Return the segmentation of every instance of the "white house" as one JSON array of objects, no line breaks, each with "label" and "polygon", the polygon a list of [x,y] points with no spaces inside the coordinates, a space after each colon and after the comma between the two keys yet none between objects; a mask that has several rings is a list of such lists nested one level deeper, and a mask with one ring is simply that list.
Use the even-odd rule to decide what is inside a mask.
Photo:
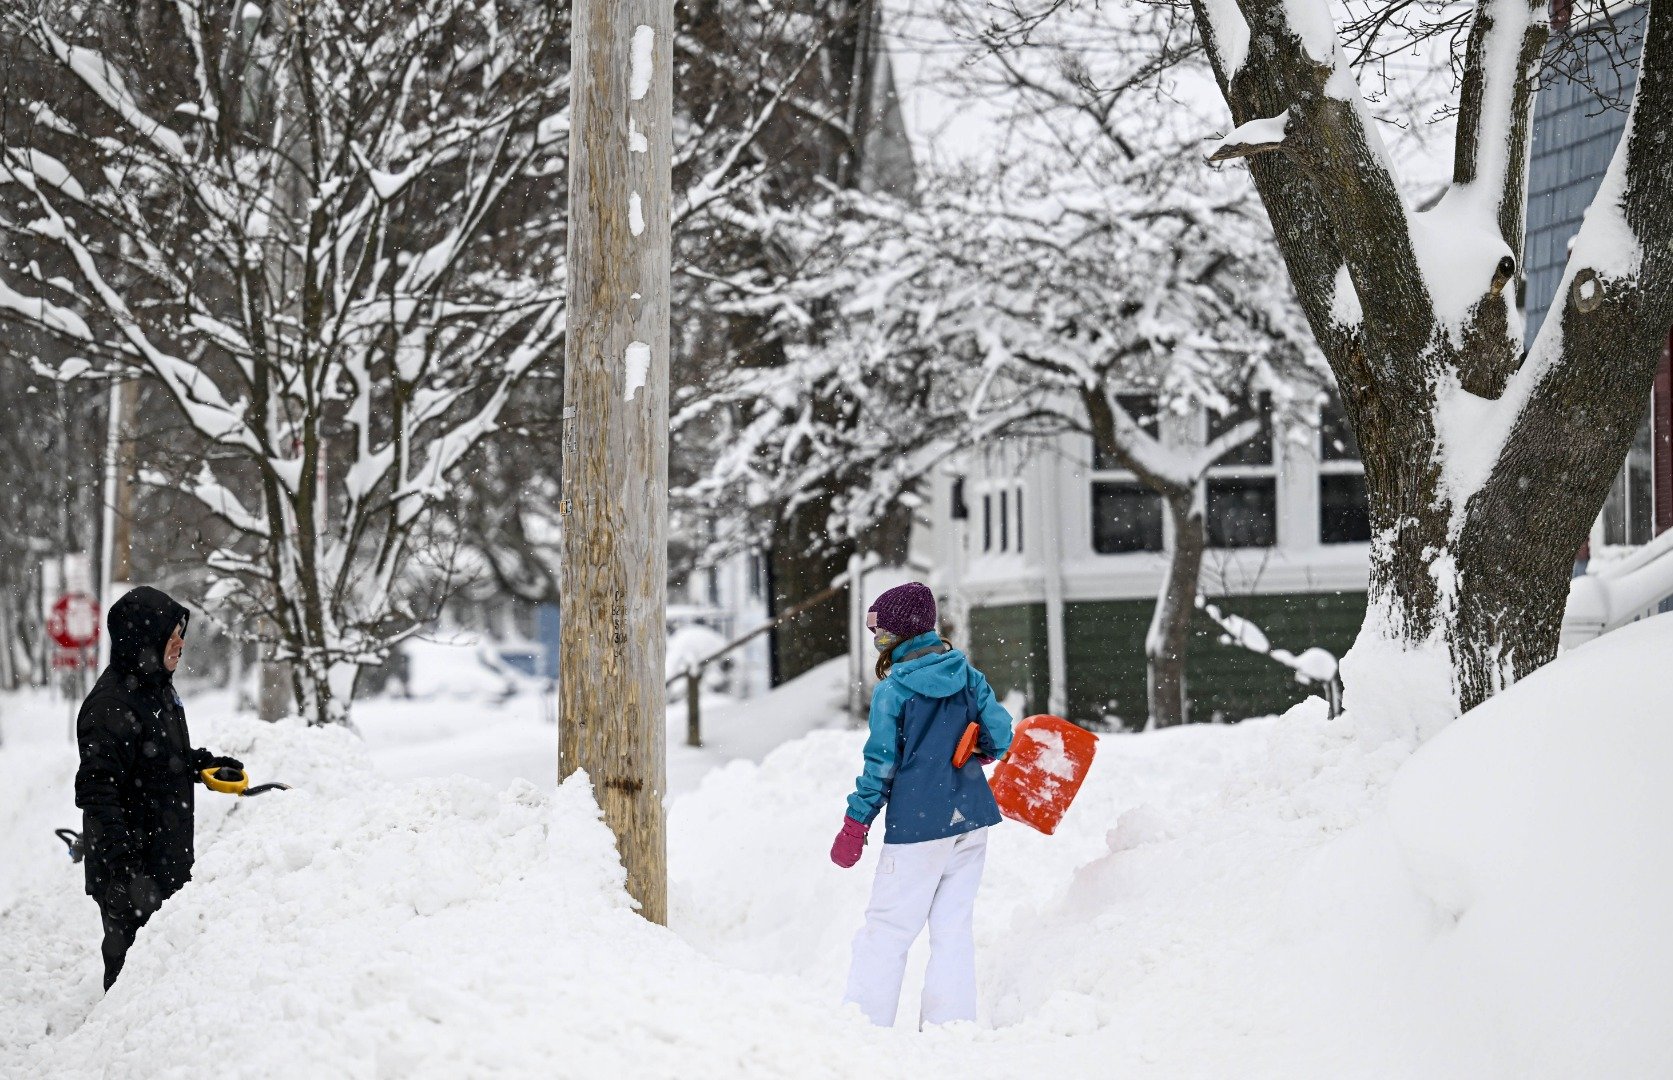
[{"label": "white house", "polygon": [[[1001,695],[1019,691],[1029,710],[1142,725],[1146,714],[1145,637],[1166,566],[1171,529],[1159,498],[1132,477],[1099,459],[1088,436],[1004,441],[950,464],[934,478],[922,544],[936,569],[935,586],[948,603],[950,622]],[[1297,653],[1316,645],[1339,655],[1351,642],[1362,619],[1368,570],[1369,528],[1362,469],[1351,434],[1332,408],[1316,428],[1285,434],[1271,427],[1207,474],[1204,495],[1210,548],[1204,559],[1200,591],[1225,612],[1247,618],[1264,629],[1274,645]],[[1188,693],[1192,720],[1241,717],[1280,710],[1309,693],[1287,669],[1264,657],[1220,643],[1220,627],[1199,615],[1190,646]],[[1193,444],[1218,433],[1215,418],[1200,414],[1163,420],[1165,441]]]}]

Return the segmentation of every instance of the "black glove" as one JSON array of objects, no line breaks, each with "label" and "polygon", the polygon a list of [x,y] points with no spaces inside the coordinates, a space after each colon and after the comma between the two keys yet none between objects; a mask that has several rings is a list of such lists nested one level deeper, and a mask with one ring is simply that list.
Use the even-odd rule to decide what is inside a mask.
[{"label": "black glove", "polygon": [[125,879],[113,888],[111,896],[112,905],[125,917],[130,917],[145,921],[160,908],[163,898],[161,890],[154,879],[142,871],[135,870],[128,873]]},{"label": "black glove", "polygon": [[209,749],[193,749],[191,760],[192,772],[199,773],[206,769],[217,768],[231,768],[243,772],[244,768],[243,763],[235,758],[213,754]]}]

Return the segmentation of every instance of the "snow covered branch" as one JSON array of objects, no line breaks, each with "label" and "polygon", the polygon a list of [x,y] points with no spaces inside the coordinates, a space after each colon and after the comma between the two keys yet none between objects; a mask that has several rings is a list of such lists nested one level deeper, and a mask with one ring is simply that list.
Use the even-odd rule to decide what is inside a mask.
[{"label": "snow covered branch", "polygon": [[1289,109],[1277,116],[1253,120],[1240,125],[1225,137],[1211,142],[1207,159],[1211,164],[1280,150],[1283,146],[1289,119]]},{"label": "snow covered branch", "polygon": [[295,8],[221,7],[179,0],[159,9],[159,36],[142,56],[99,17],[75,24],[42,5],[6,14],[6,27],[56,71],[25,105],[41,122],[0,150],[0,186],[21,194],[32,218],[13,225],[36,261],[62,269],[49,286],[39,275],[0,267],[0,314],[77,341],[86,353],[142,370],[168,390],[182,417],[215,457],[194,476],[146,475],[190,493],[241,538],[213,561],[228,580],[211,591],[246,602],[296,669],[298,702],[316,722],[341,718],[356,669],[413,620],[400,593],[409,540],[466,454],[493,431],[512,390],[531,369],[560,355],[563,334],[561,153],[567,81],[554,75],[566,54],[567,18],[544,5],[476,6],[450,0],[323,2]]}]

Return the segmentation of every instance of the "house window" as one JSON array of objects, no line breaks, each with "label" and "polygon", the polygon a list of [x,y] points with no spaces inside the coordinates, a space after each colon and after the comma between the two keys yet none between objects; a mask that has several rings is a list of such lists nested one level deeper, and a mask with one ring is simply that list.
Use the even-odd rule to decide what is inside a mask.
[{"label": "house window", "polygon": [[1647,411],[1637,431],[1622,468],[1613,482],[1601,513],[1603,543],[1607,545],[1640,545],[1650,541],[1654,536],[1652,442],[1652,417]]},{"label": "house window", "polygon": [[1270,547],[1277,544],[1278,482],[1272,426],[1270,394],[1261,393],[1251,407],[1222,415],[1210,414],[1207,419],[1207,438],[1211,442],[1251,419],[1258,421],[1256,434],[1221,457],[1205,482],[1205,525],[1209,545],[1217,548]]},{"label": "house window", "polygon": [[1340,402],[1332,397],[1321,410],[1319,438],[1319,499],[1320,513],[1319,540],[1321,544],[1364,543],[1371,539],[1371,530],[1366,483],[1357,441]]},{"label": "house window", "polygon": [[988,554],[1001,555],[1021,552],[1023,541],[1023,510],[1021,484],[986,481],[978,481],[975,490],[980,493],[982,542],[981,551]]},{"label": "house window", "polygon": [[1216,475],[1206,480],[1206,531],[1209,545],[1218,548],[1269,547],[1276,545],[1277,480],[1275,476],[1241,475],[1224,476]]},{"label": "house window", "polygon": [[1145,551],[1159,551],[1163,549],[1163,510],[1161,498],[1146,486],[1136,481],[1109,481],[1099,480],[1092,483],[1093,548],[1098,554],[1114,554]]},{"label": "house window", "polygon": [[1252,419],[1257,421],[1258,426],[1255,434],[1220,458],[1218,464],[1222,466],[1273,466],[1274,450],[1272,423],[1271,394],[1262,392],[1251,405],[1223,414],[1208,413],[1207,439],[1210,443]]},{"label": "house window", "polygon": [[[1119,458],[1107,452],[1094,439],[1093,456],[1094,477],[1091,485],[1092,545],[1097,554],[1116,554],[1164,550],[1164,516],[1162,498],[1127,470]],[[1160,438],[1159,400],[1155,395],[1139,394],[1116,395],[1117,401],[1144,433],[1152,438]]]},{"label": "house window", "polygon": [[1320,540],[1321,544],[1361,543],[1370,541],[1371,533],[1367,492],[1364,474],[1360,472],[1323,473],[1320,477]]}]

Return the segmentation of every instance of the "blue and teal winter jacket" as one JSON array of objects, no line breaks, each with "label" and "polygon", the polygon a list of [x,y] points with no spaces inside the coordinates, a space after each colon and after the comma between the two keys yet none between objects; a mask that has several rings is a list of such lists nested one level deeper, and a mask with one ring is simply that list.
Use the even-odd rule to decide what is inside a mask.
[{"label": "blue and teal winter jacket", "polygon": [[[868,826],[887,803],[885,843],[913,843],[940,839],[998,824],[1001,816],[981,766],[974,757],[960,770],[951,765],[958,744],[970,721],[980,721],[979,753],[994,758],[1008,750],[1013,729],[1010,714],[998,703],[986,678],[957,650],[944,647],[937,633],[927,632],[894,647],[894,666],[872,695],[863,772],[848,802],[848,816]],[[901,659],[914,653],[936,649],[910,659]]]}]

